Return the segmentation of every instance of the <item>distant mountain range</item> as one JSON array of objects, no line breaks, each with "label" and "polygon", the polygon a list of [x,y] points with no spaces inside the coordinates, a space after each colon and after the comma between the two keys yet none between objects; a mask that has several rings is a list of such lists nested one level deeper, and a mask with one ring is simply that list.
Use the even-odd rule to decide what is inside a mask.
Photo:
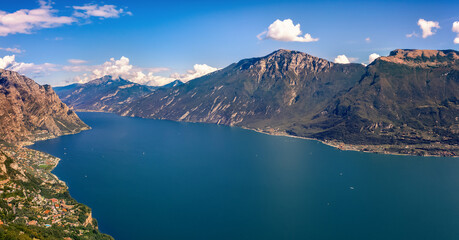
[{"label": "distant mountain range", "polygon": [[42,86],[36,83],[32,80],[15,72],[6,70],[0,69],[0,141],[11,143],[26,142],[53,137],[65,134],[75,133],[88,128],[88,126],[82,122],[74,112],[63,103],[49,85]]},{"label": "distant mountain range", "polygon": [[[281,134],[312,138],[324,141],[337,146],[344,144],[351,145],[350,149],[384,152],[412,154],[459,155],[459,52],[452,50],[399,50],[391,51],[389,57],[380,57],[368,66],[360,64],[338,64],[297,51],[279,50],[264,57],[245,59],[220,70],[183,84],[155,89],[143,87],[124,80],[123,85],[114,85],[110,87],[103,81],[97,80],[96,84],[88,83],[70,91],[65,89],[70,87],[58,88],[57,92],[62,100],[77,110],[92,110],[114,112],[120,115],[181,121],[214,123],[245,127],[272,134]],[[125,90],[126,86],[132,86],[133,90]]]},{"label": "distant mountain range", "polygon": [[178,86],[183,84],[180,80],[176,80],[166,85],[159,87],[155,87],[142,85],[120,78],[113,78],[110,76],[106,76],[101,78],[93,80],[83,84],[73,84],[61,87],[56,87],[54,88],[56,92],[64,102],[76,109],[83,111],[96,111],[113,112],[123,107],[124,105],[129,104],[151,93],[157,89],[164,89]]}]

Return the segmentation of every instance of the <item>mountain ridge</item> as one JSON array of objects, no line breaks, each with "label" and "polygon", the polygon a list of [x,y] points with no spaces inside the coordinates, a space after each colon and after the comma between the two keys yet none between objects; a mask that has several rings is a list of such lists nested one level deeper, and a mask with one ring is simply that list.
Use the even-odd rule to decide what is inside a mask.
[{"label": "mountain ridge", "polygon": [[76,109],[82,111],[90,111],[113,112],[122,107],[122,105],[130,103],[149,94],[158,89],[166,89],[184,84],[180,80],[176,80],[166,85],[157,87],[142,85],[119,77],[115,78],[108,75],[103,77],[92,80],[86,83],[79,83],[58,87],[55,88],[56,92],[62,100],[62,101]]},{"label": "mountain ridge", "polygon": [[459,53],[454,50],[422,50],[396,49],[386,57],[380,57],[367,66],[360,64],[339,64],[298,51],[281,49],[262,57],[243,59],[224,68],[181,85],[167,89],[158,89],[151,93],[128,103],[119,105],[110,111],[125,116],[164,119],[179,121],[214,123],[242,127],[268,133],[312,138],[330,143],[335,146],[350,145],[353,149],[376,152],[427,155],[459,155],[458,119],[454,117],[459,115],[458,109]]},{"label": "mountain ridge", "polygon": [[[324,95],[333,95],[352,86],[360,77],[363,72],[364,66],[357,64],[335,64],[320,58],[296,51],[280,50],[264,57],[245,59],[230,65],[223,69],[189,82],[182,86],[168,90],[157,91],[145,98],[131,104],[120,110],[121,115],[148,117],[157,117],[175,120],[198,121],[235,125],[243,121],[248,123],[253,122],[260,118],[272,117],[286,108],[293,108],[298,101],[313,101],[317,104],[324,102]],[[172,109],[168,105],[176,105],[182,103],[194,105],[190,109],[201,112],[196,115],[189,115],[179,107]],[[202,95],[198,101],[193,99],[195,92],[187,92],[193,88],[199,88]],[[175,91],[184,91],[189,93],[175,101]],[[134,105],[147,101],[150,99],[155,103]],[[139,109],[137,113],[133,114],[131,107]],[[219,95],[223,95],[221,99],[215,99]],[[149,115],[139,113],[148,111]],[[231,108],[228,114],[227,108]],[[333,73],[329,74],[330,68]]]}]

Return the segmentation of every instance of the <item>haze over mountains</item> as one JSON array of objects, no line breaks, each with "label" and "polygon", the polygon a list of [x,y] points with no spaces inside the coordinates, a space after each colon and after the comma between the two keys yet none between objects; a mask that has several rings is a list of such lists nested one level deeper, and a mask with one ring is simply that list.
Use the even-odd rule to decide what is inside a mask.
[{"label": "haze over mountains", "polygon": [[84,94],[94,87],[90,84],[70,94],[63,87],[57,91],[63,101],[78,110],[93,110],[113,112],[126,116],[222,124],[240,126],[275,134],[284,134],[359,145],[368,145],[366,150],[375,150],[375,146],[388,145],[383,151],[416,154],[457,154],[459,139],[459,101],[459,53],[453,50],[395,50],[387,57],[381,57],[366,67],[360,64],[338,64],[297,51],[279,50],[264,57],[247,59],[242,60],[223,69],[178,86],[140,91],[142,87],[125,82],[116,88],[109,87],[100,82],[90,97]]}]

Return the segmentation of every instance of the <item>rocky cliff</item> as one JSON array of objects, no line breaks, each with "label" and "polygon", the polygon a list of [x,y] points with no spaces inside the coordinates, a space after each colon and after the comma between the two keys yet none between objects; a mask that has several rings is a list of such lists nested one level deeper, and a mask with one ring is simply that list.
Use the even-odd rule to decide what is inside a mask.
[{"label": "rocky cliff", "polygon": [[86,206],[77,202],[69,195],[67,185],[50,172],[58,164],[59,159],[44,153],[25,148],[21,144],[66,134],[76,133],[88,128],[68,106],[61,102],[59,98],[50,86],[46,85],[42,86],[30,79],[15,72],[0,69],[0,239],[114,239],[109,236],[98,232],[97,221],[91,217],[91,210]]},{"label": "rocky cliff", "polygon": [[88,128],[78,117],[75,113],[64,104],[49,85],[42,86],[36,83],[32,80],[15,72],[0,69],[0,139],[9,143],[24,142],[29,142],[38,139],[53,137],[65,134],[75,133]]}]

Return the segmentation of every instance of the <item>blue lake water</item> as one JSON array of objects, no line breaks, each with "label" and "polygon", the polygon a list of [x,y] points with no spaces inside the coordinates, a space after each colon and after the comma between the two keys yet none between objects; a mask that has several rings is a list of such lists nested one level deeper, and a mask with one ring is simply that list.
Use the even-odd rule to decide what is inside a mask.
[{"label": "blue lake water", "polygon": [[36,143],[31,148],[47,152],[62,159],[53,172],[69,186],[71,195],[77,200],[91,207],[101,231],[121,240],[134,239],[363,239],[459,239],[459,159],[449,158],[398,156],[341,151],[315,141],[266,135],[243,129],[207,124],[180,123],[168,121],[121,117],[104,113],[79,113],[78,115],[93,129],[74,135],[70,135]]}]

